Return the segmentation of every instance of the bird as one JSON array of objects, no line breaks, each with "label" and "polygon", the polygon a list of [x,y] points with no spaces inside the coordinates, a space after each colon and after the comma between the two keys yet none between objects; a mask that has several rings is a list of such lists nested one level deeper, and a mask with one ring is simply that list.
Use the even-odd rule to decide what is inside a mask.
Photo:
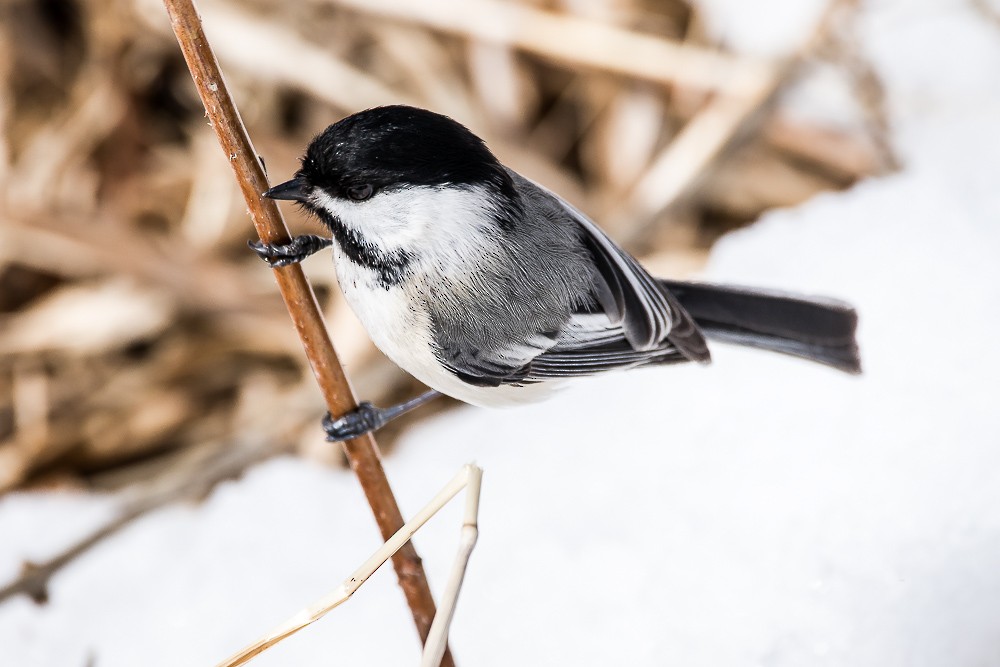
[{"label": "bird", "polygon": [[263,192],[262,197],[295,202],[320,222],[329,234],[296,236],[286,243],[247,242],[273,268],[295,263],[331,246],[338,280],[346,300],[374,342],[388,358],[431,389],[409,401],[382,409],[365,400],[354,410],[336,418],[327,413],[322,424],[328,440],[341,442],[365,434],[442,394],[479,406],[512,406],[544,399],[567,380],[613,371],[711,360],[707,339],[758,348],[812,360],[849,373],[859,373],[862,367],[856,338],[857,312],[840,300],[770,290],[655,278],[583,213],[550,190],[503,165],[480,137],[452,118],[421,108],[395,104],[363,110],[332,124],[310,141],[295,177]]}]

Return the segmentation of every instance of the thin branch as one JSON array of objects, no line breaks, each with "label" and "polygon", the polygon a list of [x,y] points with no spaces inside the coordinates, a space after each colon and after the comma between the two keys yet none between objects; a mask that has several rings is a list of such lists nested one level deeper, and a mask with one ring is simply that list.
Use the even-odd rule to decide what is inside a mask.
[{"label": "thin branch", "polygon": [[[335,590],[293,616],[262,638],[220,663],[217,667],[238,667],[287,638],[315,622],[346,601],[395,553],[410,541],[417,531],[464,488],[468,487],[464,527],[471,526],[476,529],[482,470],[471,464],[467,464],[412,518],[407,522],[381,546]],[[460,575],[456,586],[450,580],[445,603],[448,613],[435,617],[433,641],[429,639],[424,655],[426,661],[421,664],[434,667],[440,663],[447,644],[442,639],[446,634],[461,581]],[[465,539],[455,565],[463,575],[474,540],[469,544]],[[436,661],[426,662],[428,652],[436,653]]]},{"label": "thin branch", "polygon": [[[204,33],[198,13],[192,0],[164,0],[175,33],[210,121],[234,171],[254,225],[261,239],[268,243],[288,243],[289,234],[275,203],[259,195],[269,187],[264,172],[228,91],[217,61]],[[314,294],[299,266],[294,265],[273,270],[279,288],[330,412],[337,417],[357,407],[357,403],[330,339]],[[344,443],[345,454],[365,493],[384,539],[389,539],[403,524],[402,516],[385,474],[374,438],[367,435]],[[407,543],[393,557],[393,563],[422,641],[426,640],[435,612],[435,606],[420,559],[411,543]],[[447,651],[441,664],[450,667],[453,663]]]}]

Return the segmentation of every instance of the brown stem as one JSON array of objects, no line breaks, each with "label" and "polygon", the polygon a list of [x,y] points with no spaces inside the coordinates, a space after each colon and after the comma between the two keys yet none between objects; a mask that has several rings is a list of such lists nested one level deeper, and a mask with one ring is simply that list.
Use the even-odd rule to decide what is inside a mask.
[{"label": "brown stem", "polygon": [[[274,202],[259,195],[268,188],[266,177],[227,88],[215,56],[208,43],[192,0],[163,0],[176,36],[206,111],[207,116],[234,171],[248,208],[251,219],[260,237],[265,243],[288,243],[288,230]],[[274,269],[278,286],[331,414],[338,416],[357,408],[357,403],[330,339],[314,294],[299,265]],[[384,472],[375,439],[368,435],[343,443],[346,455],[363,488],[384,539],[388,539],[404,522]],[[435,606],[420,560],[411,542],[407,544],[391,558],[412,613],[421,639],[425,641],[435,613]],[[446,667],[454,667],[450,653],[446,653],[441,664]]]}]

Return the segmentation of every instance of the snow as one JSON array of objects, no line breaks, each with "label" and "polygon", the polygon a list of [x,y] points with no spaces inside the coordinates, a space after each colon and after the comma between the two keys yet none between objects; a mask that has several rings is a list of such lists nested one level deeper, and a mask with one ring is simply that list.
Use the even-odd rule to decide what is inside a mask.
[{"label": "snow", "polygon": [[[906,169],[768,216],[753,227],[725,238],[714,250],[705,278],[833,295],[858,306],[866,374],[859,378],[773,355],[717,346],[711,368],[676,367],[614,375],[575,385],[545,404],[513,410],[458,409],[414,427],[385,464],[405,512],[413,513],[468,460],[485,467],[480,538],[459,604],[451,640],[460,665],[566,664],[964,667],[1000,666],[1000,422],[997,381],[1000,371],[1000,186],[1000,30],[957,2],[874,2],[863,18],[864,49],[885,78],[896,145]],[[202,504],[171,507],[141,520],[81,559],[53,580],[49,606],[16,599],[0,606],[0,666],[39,667],[94,664],[103,667],[211,665],[339,584],[378,544],[377,532],[351,473],[290,458],[260,465],[240,481],[224,484]],[[391,570],[385,568],[332,615],[255,660],[254,665],[418,664],[416,636]],[[115,499],[39,492],[0,499],[0,580],[9,580],[24,559],[49,556],[112,513]],[[416,539],[435,590],[442,588],[457,544],[461,502],[434,519]]]},{"label": "snow", "polygon": [[696,4],[710,32],[717,42],[733,50],[763,56],[779,56],[796,49],[807,35],[811,33],[828,5],[827,0],[760,0],[753,2],[742,2],[738,0],[697,0]]}]

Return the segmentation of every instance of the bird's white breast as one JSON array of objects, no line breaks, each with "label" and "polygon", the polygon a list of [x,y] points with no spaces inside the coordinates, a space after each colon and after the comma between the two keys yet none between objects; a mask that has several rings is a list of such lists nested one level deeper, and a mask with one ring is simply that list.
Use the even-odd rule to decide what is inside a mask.
[{"label": "bird's white breast", "polygon": [[419,304],[423,296],[415,293],[411,286],[402,285],[386,288],[378,282],[372,271],[355,264],[335,246],[334,257],[338,279],[346,300],[367,331],[376,346],[396,364],[426,385],[450,396],[474,405],[498,407],[531,402],[545,398],[555,387],[550,382],[523,386],[478,387],[464,382],[440,363],[436,357],[430,316]]},{"label": "bird's white breast", "polygon": [[487,200],[474,190],[413,187],[403,192],[381,192],[367,202],[353,203],[322,196],[318,202],[383,252],[401,250],[410,252],[414,258],[409,277],[400,284],[386,287],[372,270],[354,263],[335,243],[334,256],[339,283],[346,299],[378,348],[395,363],[422,382],[446,394],[475,405],[496,406],[517,404],[541,399],[554,389],[550,382],[523,386],[478,387],[464,382],[440,363],[436,356],[432,324],[425,306],[426,292],[420,286],[447,277],[452,289],[470,287],[471,281],[463,280],[460,272],[473,270],[490,256],[490,248],[481,246],[491,236],[469,232],[477,227],[489,227],[493,224],[481,203]]}]

